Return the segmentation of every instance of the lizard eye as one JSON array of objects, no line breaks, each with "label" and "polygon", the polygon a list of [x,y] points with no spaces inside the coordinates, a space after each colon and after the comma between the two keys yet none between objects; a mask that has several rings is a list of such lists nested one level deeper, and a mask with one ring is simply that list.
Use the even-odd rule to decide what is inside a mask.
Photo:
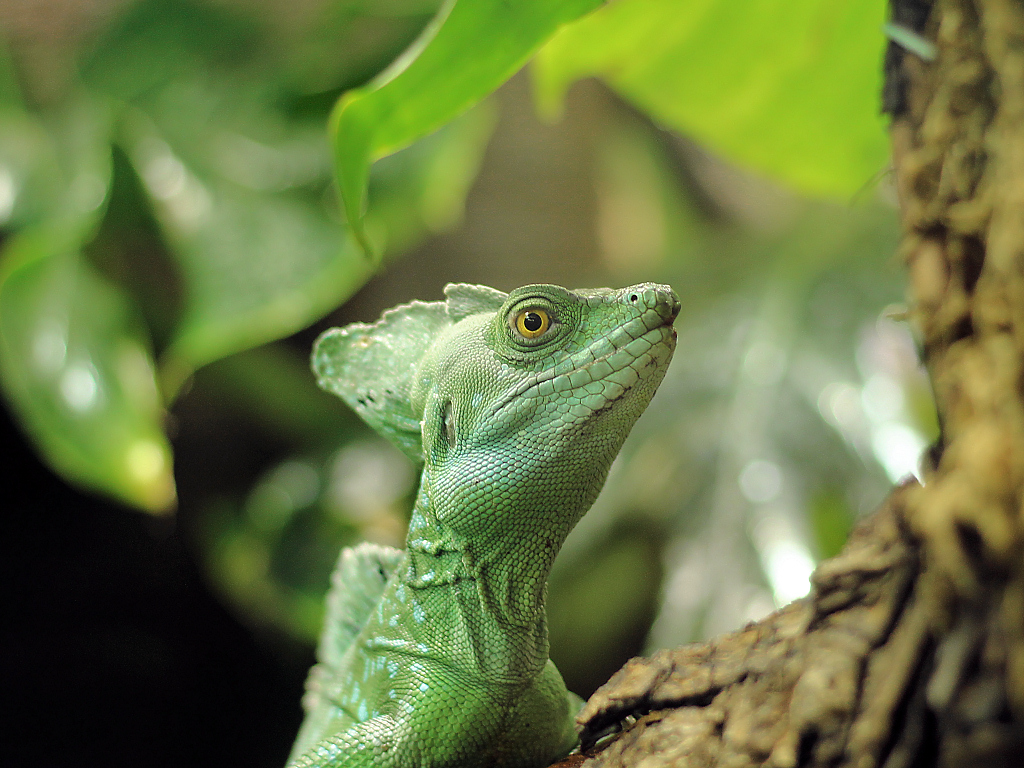
[{"label": "lizard eye", "polygon": [[516,316],[514,320],[515,329],[526,339],[533,339],[537,338],[546,332],[549,328],[551,324],[551,318],[545,309],[537,308],[521,310]]}]

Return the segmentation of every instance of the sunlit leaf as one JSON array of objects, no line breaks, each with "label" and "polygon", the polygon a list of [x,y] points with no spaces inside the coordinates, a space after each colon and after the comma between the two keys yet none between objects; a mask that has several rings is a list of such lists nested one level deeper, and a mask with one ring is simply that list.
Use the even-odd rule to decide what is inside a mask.
[{"label": "sunlit leaf", "polygon": [[561,24],[574,19],[598,5],[598,0],[522,0],[513,4],[500,0],[448,1],[414,45],[373,82],[342,97],[331,121],[339,187],[349,223],[366,251],[372,250],[363,227],[362,215],[370,167],[374,161],[403,148],[456,117],[506,81]]},{"label": "sunlit leaf", "polygon": [[41,209],[53,201],[54,197],[60,191],[59,175],[51,142],[42,124],[31,116],[19,110],[0,109],[0,228],[12,228],[39,215]]},{"label": "sunlit leaf", "polygon": [[27,432],[53,467],[67,478],[152,512],[168,511],[175,500],[170,448],[161,430],[162,411],[146,337],[128,300],[113,286],[99,276],[77,251],[85,229],[39,227],[16,236],[5,249],[0,277],[0,375],[5,393]]},{"label": "sunlit leaf", "polygon": [[129,504],[158,513],[170,509],[175,500],[170,448],[162,432],[162,409],[155,381],[147,335],[126,295],[99,275],[81,255],[81,248],[92,236],[102,216],[111,178],[109,143],[111,116],[103,101],[77,97],[45,122],[9,106],[0,119],[0,133],[15,140],[0,149],[0,174],[6,169],[14,183],[16,223],[22,228],[6,242],[0,265],[0,377],[5,395],[28,435],[54,469],[70,480],[115,496]]},{"label": "sunlit leaf", "polygon": [[881,84],[882,30],[886,6],[883,0],[753,0],[743,3],[714,0],[681,3],[670,0],[620,0],[563,29],[538,53],[534,69],[541,108],[554,113],[568,85],[582,77],[597,75],[665,126],[677,129],[738,164],[770,176],[804,192],[848,198],[871,181],[887,164],[888,144],[878,103]]}]

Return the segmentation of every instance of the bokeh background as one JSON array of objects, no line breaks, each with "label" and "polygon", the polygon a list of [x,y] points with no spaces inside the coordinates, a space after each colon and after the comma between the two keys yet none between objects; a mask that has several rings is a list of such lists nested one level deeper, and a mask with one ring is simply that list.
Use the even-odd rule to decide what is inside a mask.
[{"label": "bokeh background", "polygon": [[731,630],[805,594],[815,562],[838,551],[856,518],[872,509],[896,480],[914,471],[936,428],[928,385],[902,314],[896,218],[876,100],[884,42],[882,2],[736,4],[707,0],[686,11],[658,0],[622,0],[561,31],[530,66],[441,130],[374,165],[365,226],[379,252],[369,259],[348,235],[333,187],[328,117],[339,95],[372,79],[414,41],[441,5],[435,0],[4,0],[0,5],[0,382],[3,386],[4,500],[0,523],[3,614],[0,625],[5,765],[281,766],[300,720],[299,699],[322,614],[322,596],[339,547],[365,539],[400,547],[417,476],[415,467],[314,384],[306,362],[312,341],[325,327],[375,317],[398,302],[439,299],[445,282],[479,282],[505,290],[536,281],[576,287],[670,282],[682,298],[678,349],[667,379],[614,465],[605,492],[565,545],[550,581],[552,655],[572,689],[587,696],[630,656]]}]

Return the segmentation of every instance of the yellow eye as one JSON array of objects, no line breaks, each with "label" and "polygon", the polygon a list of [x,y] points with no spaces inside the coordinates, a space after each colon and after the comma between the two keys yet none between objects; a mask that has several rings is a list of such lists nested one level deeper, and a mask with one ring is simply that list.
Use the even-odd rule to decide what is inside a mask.
[{"label": "yellow eye", "polygon": [[540,336],[549,329],[551,322],[549,314],[543,309],[537,308],[522,310],[515,318],[515,328],[525,339],[534,339]]}]

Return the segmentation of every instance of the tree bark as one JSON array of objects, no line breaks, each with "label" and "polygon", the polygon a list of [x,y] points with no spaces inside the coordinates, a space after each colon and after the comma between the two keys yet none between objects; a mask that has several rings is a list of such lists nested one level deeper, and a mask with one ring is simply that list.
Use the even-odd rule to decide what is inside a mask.
[{"label": "tree bark", "polygon": [[910,482],[895,489],[882,508],[857,528],[843,553],[816,569],[811,596],[725,637],[631,661],[591,698],[580,715],[584,752],[565,763],[588,766],[887,766],[1024,766],[1024,561],[1022,557],[1024,454],[1024,1],[1012,0],[892,0],[892,20],[935,44],[934,59],[891,46],[886,61],[885,107],[892,116],[893,157],[904,232],[901,249],[909,268],[909,310],[933,384],[942,429],[922,485]]}]

